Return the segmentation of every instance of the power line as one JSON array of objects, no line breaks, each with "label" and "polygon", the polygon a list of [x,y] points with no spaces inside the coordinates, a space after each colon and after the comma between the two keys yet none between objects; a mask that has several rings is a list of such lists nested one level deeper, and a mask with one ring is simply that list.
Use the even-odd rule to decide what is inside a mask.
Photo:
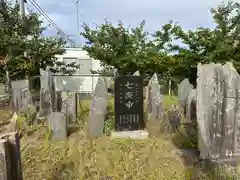
[{"label": "power line", "polygon": [[35,0],[28,0],[32,5],[33,7],[37,9],[44,18],[57,30],[60,35],[61,36],[69,42],[70,42],[71,45],[75,47],[75,45],[74,41],[69,38],[68,35],[65,34],[63,30],[61,30],[59,26],[50,18],[38,4]]}]

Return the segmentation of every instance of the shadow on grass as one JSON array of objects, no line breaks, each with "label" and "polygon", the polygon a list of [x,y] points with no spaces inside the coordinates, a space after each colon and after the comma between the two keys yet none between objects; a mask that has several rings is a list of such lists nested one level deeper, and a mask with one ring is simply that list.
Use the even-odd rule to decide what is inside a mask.
[{"label": "shadow on grass", "polygon": [[183,125],[178,132],[172,135],[171,139],[173,143],[181,152],[181,157],[187,170],[188,178],[186,179],[195,180],[202,179],[203,177],[201,176],[205,176],[205,173],[202,169],[199,163],[199,159],[200,153],[197,146],[198,144],[197,138],[198,138],[197,126],[191,123],[184,123]]},{"label": "shadow on grass", "polygon": [[80,130],[82,126],[78,124],[71,124],[69,125],[68,126],[68,136],[70,136],[75,133],[79,131]]},{"label": "shadow on grass", "polygon": [[52,176],[51,179],[54,180],[60,180],[71,179],[69,178],[73,179],[75,178],[71,176],[73,176],[73,172],[72,172],[74,169],[74,161],[64,162],[65,161],[60,161],[55,169],[55,171]]}]

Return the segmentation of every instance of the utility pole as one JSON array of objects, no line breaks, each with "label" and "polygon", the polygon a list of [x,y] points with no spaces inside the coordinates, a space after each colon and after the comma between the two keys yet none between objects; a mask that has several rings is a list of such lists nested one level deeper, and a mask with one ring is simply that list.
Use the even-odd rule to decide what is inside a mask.
[{"label": "utility pole", "polygon": [[76,0],[76,6],[77,20],[77,43],[79,43],[79,32],[80,34],[79,29],[79,0]]},{"label": "utility pole", "polygon": [[22,17],[22,19],[25,15],[25,0],[18,0],[18,1],[20,8],[20,13]]},{"label": "utility pole", "polygon": [[[22,19],[22,23],[24,23],[25,10],[25,6],[26,0],[18,0],[18,2],[20,10],[20,14]],[[25,51],[24,54],[25,57],[27,57],[27,51]]]}]

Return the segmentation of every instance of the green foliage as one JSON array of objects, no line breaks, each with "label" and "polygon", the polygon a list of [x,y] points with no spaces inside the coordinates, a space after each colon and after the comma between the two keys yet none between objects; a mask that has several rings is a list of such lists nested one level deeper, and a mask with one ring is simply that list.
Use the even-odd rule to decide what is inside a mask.
[{"label": "green foliage", "polygon": [[[32,75],[39,75],[39,70],[40,68],[44,69],[48,66],[50,66],[53,72],[63,71],[65,73],[71,73],[73,70],[68,71],[68,67],[76,68],[75,64],[68,64],[61,62],[57,62],[56,55],[62,54],[65,52],[64,48],[65,42],[61,38],[55,37],[43,37],[42,34],[45,29],[42,25],[42,21],[40,21],[38,14],[31,12],[27,15],[23,17],[19,17],[19,6],[17,5],[13,7],[11,4],[5,1],[1,1],[0,6],[0,77],[1,81],[4,81],[6,77],[6,72],[8,72],[11,80],[22,79]],[[28,53],[24,57],[24,52]]]},{"label": "green foliage", "polygon": [[[142,21],[138,27],[124,27],[123,23],[119,21],[116,26],[106,20],[104,24],[99,25],[96,29],[92,29],[86,24],[82,25],[84,30],[81,34],[86,40],[86,44],[83,48],[92,58],[100,60],[104,69],[93,73],[99,73],[106,76],[113,76],[127,74],[132,74],[138,70],[145,79],[146,85],[148,80],[153,73],[157,73],[166,82],[171,81],[176,84],[184,78],[189,78],[190,82],[195,85],[196,81],[197,64],[214,62],[219,63],[224,63],[227,61],[232,61],[239,72],[240,70],[240,34],[240,3],[230,2],[221,4],[217,7],[211,9],[212,17],[217,27],[212,29],[200,27],[195,30],[183,30],[181,26],[171,21],[152,34],[150,34],[144,30],[145,21]],[[38,14],[31,12],[23,18],[19,17],[19,6],[12,7],[5,1],[1,1],[0,12],[0,78],[5,81],[7,71],[12,80],[22,78],[33,75],[38,75],[40,68],[44,69],[50,65],[52,72],[60,72],[71,74],[77,66],[73,63],[69,64],[62,62],[57,62],[56,55],[65,53],[63,48],[65,43],[60,37],[43,37],[42,33],[45,29],[42,25]],[[175,43],[175,40],[181,41],[181,45]],[[22,55],[27,49],[27,56]]]},{"label": "green foliage", "polygon": [[109,135],[110,135],[113,130],[114,130],[115,126],[115,121],[114,110],[114,106],[113,101],[111,98],[108,102],[107,110],[106,119],[104,123],[104,134]]},{"label": "green foliage", "polygon": [[83,49],[87,51],[92,58],[101,60],[102,65],[108,65],[114,67],[117,71],[118,74],[132,74],[137,71],[144,72],[146,66],[150,62],[147,60],[148,56],[151,52],[153,50],[153,46],[152,42],[148,40],[148,33],[144,32],[144,27],[145,21],[141,22],[140,26],[135,28],[124,28],[122,22],[119,22],[116,27],[110,23],[106,21],[105,24],[100,25],[96,30],[90,29],[88,25],[84,24],[84,31],[80,34],[87,39],[86,44]]},{"label": "green foliage", "polygon": [[211,11],[216,27],[215,29],[203,28],[201,27],[194,31],[191,30],[185,31],[179,26],[177,25],[173,28],[172,33],[174,38],[180,40],[184,44],[184,48],[178,45],[171,45],[172,51],[178,51],[174,58],[180,59],[182,72],[185,72],[185,76],[190,78],[191,82],[194,83],[196,78],[196,67],[198,63],[208,63],[212,62],[219,63],[224,63],[227,61],[232,61],[239,72],[240,70],[239,62],[240,58],[240,46],[235,42],[239,42],[240,38],[239,34],[240,26],[240,4],[238,3],[229,2],[226,4],[221,4],[216,9],[212,8]]},{"label": "green foliage", "polygon": [[[120,21],[116,27],[107,21],[96,29],[90,29],[88,25],[84,24],[84,30],[81,34],[87,41],[84,49],[88,52],[90,56],[101,61],[102,65],[106,65],[115,68],[119,74],[131,74],[138,70],[143,75],[149,78],[153,73],[157,73],[167,81],[171,80],[177,83],[185,78],[189,78],[194,85],[196,80],[197,64],[200,63],[211,63],[209,62],[224,63],[227,61],[232,61],[239,72],[240,70],[240,42],[239,44],[240,38],[239,34],[240,30],[240,4],[236,2],[229,2],[227,3],[223,3],[216,8],[211,9],[212,16],[216,26],[214,29],[200,27],[195,30],[184,31],[178,24],[174,24],[172,21],[162,26],[162,28],[152,34],[152,40],[149,40],[149,34],[144,31],[144,20],[139,27],[131,28],[125,28]],[[181,41],[182,45],[176,44],[174,40]]]}]

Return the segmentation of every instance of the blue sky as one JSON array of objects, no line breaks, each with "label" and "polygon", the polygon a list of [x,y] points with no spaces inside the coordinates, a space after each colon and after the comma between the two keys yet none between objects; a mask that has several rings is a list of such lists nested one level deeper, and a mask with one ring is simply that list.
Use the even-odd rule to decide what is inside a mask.
[{"label": "blue sky", "polygon": [[[185,29],[194,29],[200,26],[209,28],[214,27],[210,12],[210,7],[215,7],[220,4],[223,0],[84,0],[79,0],[80,25],[84,22],[88,24],[92,27],[97,27],[92,22],[99,24],[103,23],[105,18],[115,24],[119,19],[127,26],[131,25],[133,27],[139,24],[142,20],[146,20],[146,29],[149,33],[155,31],[164,24],[169,22],[169,20],[173,20],[181,25]],[[66,34],[70,35],[73,39],[77,40],[78,30],[77,32],[76,0],[35,0],[48,15]],[[56,30],[50,26],[44,35],[56,35]],[[25,6],[36,11],[30,3]],[[84,44],[84,39],[80,37],[79,42],[80,44]],[[50,24],[46,20],[46,25]],[[80,26],[80,32],[82,29]]]}]

